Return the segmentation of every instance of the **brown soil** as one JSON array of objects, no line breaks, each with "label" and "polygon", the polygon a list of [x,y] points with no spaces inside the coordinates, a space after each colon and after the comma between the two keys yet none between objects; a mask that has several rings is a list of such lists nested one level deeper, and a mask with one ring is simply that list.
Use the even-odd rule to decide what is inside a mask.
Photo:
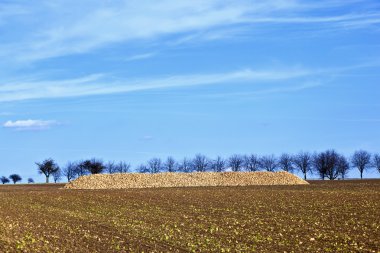
[{"label": "brown soil", "polygon": [[310,185],[259,186],[233,187],[203,187],[157,188],[110,190],[61,190],[62,185],[55,184],[41,185],[0,185],[0,253],[27,252],[79,252],[83,253],[142,252],[319,252],[380,252],[380,180],[327,181],[309,181]]},{"label": "brown soil", "polygon": [[116,174],[99,174],[81,177],[67,184],[64,188],[71,189],[117,189],[140,188],[178,187],[214,186],[239,186],[262,185],[291,185],[308,184],[307,182],[292,174],[287,172],[226,172],[222,173],[208,172],[203,172],[199,173],[166,173],[148,174],[138,173]]}]

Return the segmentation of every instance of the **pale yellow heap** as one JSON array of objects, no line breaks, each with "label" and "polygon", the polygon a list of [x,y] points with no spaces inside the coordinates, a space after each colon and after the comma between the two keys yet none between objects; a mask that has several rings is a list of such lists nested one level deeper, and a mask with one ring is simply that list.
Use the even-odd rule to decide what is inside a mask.
[{"label": "pale yellow heap", "polygon": [[301,185],[308,184],[307,182],[292,174],[287,172],[225,172],[221,173],[211,172],[200,172],[196,173],[164,173],[150,174],[136,173],[114,174],[100,174],[85,176],[83,176],[65,185],[65,189],[118,189],[141,188],[176,187],[216,186],[238,186],[261,185]]}]

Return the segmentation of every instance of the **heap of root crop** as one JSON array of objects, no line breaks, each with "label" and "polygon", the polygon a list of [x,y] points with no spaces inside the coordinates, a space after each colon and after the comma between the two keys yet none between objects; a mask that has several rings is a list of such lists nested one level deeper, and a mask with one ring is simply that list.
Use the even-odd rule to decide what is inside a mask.
[{"label": "heap of root crop", "polygon": [[135,173],[113,174],[99,174],[83,176],[65,185],[65,189],[118,189],[141,188],[175,187],[219,186],[238,186],[261,185],[299,185],[308,184],[307,182],[292,174],[287,172],[225,172],[221,173],[211,172],[197,172],[195,173],[163,173],[151,174]]}]

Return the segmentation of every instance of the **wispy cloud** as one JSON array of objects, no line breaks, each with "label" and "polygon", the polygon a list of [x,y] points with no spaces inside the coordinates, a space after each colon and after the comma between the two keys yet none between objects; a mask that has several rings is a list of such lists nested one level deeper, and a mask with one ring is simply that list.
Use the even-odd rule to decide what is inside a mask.
[{"label": "wispy cloud", "polygon": [[55,125],[56,125],[60,124],[56,121],[52,120],[34,120],[30,119],[26,120],[6,121],[3,125],[3,127],[11,129],[20,130],[43,130],[48,129]]},{"label": "wispy cloud", "polygon": [[[357,29],[375,25],[380,23],[380,14],[370,1],[322,1],[306,4],[302,1],[292,0],[287,1],[279,0],[260,1],[238,0],[234,1],[214,0],[174,1],[168,0],[158,1],[153,4],[149,1],[110,1],[106,2],[85,0],[79,4],[71,0],[60,0],[53,3],[46,2],[25,4],[22,7],[24,22],[15,22],[12,27],[30,22],[31,26],[16,35],[10,43],[0,44],[0,55],[10,55],[20,61],[31,61],[74,54],[84,53],[118,43],[126,43],[138,40],[153,40],[171,35],[171,40],[185,42],[195,39],[219,39],[224,38],[241,25],[248,25],[251,29],[242,29],[241,32],[249,32],[259,24],[306,24],[327,23],[333,26],[349,29]],[[343,6],[350,6],[357,9],[355,13],[340,13],[339,8]],[[73,6],[79,11],[63,12]],[[150,56],[140,55],[133,59],[140,59]],[[21,8],[13,8],[15,13],[21,12]],[[316,9],[320,10],[317,15],[310,13]],[[0,4],[0,21],[2,15]],[[41,17],[36,21],[35,15]],[[331,12],[335,7],[337,12]]]},{"label": "wispy cloud", "polygon": [[27,14],[27,10],[21,5],[19,5],[11,3],[0,3],[0,25],[1,25],[7,22],[12,17],[19,16],[25,14]]},{"label": "wispy cloud", "polygon": [[14,113],[8,112],[0,112],[0,116],[9,116],[13,114]]},{"label": "wispy cloud", "polygon": [[142,137],[141,140],[146,141],[150,141],[154,139],[154,137],[150,135],[146,135]]},{"label": "wispy cloud", "polygon": [[294,91],[312,88],[320,84],[319,80],[323,78],[324,81],[339,75],[343,75],[347,72],[363,68],[368,68],[379,66],[380,62],[375,61],[366,63],[341,67],[322,69],[310,69],[297,67],[282,69],[258,70],[246,69],[228,72],[218,73],[163,76],[146,79],[138,79],[132,80],[124,78],[119,78],[112,75],[102,74],[95,74],[73,79],[56,80],[41,79],[13,81],[4,83],[0,83],[0,102],[6,102],[36,99],[66,98],[73,97],[113,94],[152,90],[222,84],[238,85],[240,83],[248,83],[252,85],[269,82],[276,83],[287,80],[297,80],[302,85],[294,86],[283,86],[254,92],[255,94],[262,93],[277,93],[283,91]]},{"label": "wispy cloud", "polygon": [[149,53],[141,54],[133,55],[124,59],[124,61],[134,61],[147,59],[152,57],[156,55],[156,53],[155,53],[151,52],[153,53]]},{"label": "wispy cloud", "polygon": [[204,95],[208,97],[220,98],[233,97],[237,97],[254,98],[265,95],[268,95],[282,93],[280,94],[286,93],[302,91],[303,90],[315,88],[320,86],[324,83],[316,81],[312,81],[314,82],[309,82],[288,86],[284,86],[272,88],[266,88],[254,91],[248,92],[238,92],[220,93]]},{"label": "wispy cloud", "polygon": [[294,69],[259,71],[248,69],[225,73],[180,75],[150,79],[141,79],[133,81],[126,81],[122,79],[112,81],[103,74],[99,74],[87,76],[81,78],[66,80],[41,80],[13,82],[4,84],[0,84],[0,102],[18,101],[32,99],[42,99],[72,97],[121,93],[149,90],[185,87],[226,83],[251,82],[251,83],[260,82],[269,82],[299,78],[315,74],[314,72],[303,69],[295,68]]}]

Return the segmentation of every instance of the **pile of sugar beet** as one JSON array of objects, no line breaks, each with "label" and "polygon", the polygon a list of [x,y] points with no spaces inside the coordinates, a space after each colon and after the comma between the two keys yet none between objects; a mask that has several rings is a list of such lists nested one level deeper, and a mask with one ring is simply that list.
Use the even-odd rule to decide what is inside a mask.
[{"label": "pile of sugar beet", "polygon": [[175,187],[219,186],[238,186],[261,185],[297,185],[308,184],[306,181],[288,172],[280,171],[282,172],[205,172],[183,173],[158,173],[154,174],[136,173],[110,174],[98,174],[83,176],[66,184],[64,188],[69,189],[118,189],[141,188]]}]

